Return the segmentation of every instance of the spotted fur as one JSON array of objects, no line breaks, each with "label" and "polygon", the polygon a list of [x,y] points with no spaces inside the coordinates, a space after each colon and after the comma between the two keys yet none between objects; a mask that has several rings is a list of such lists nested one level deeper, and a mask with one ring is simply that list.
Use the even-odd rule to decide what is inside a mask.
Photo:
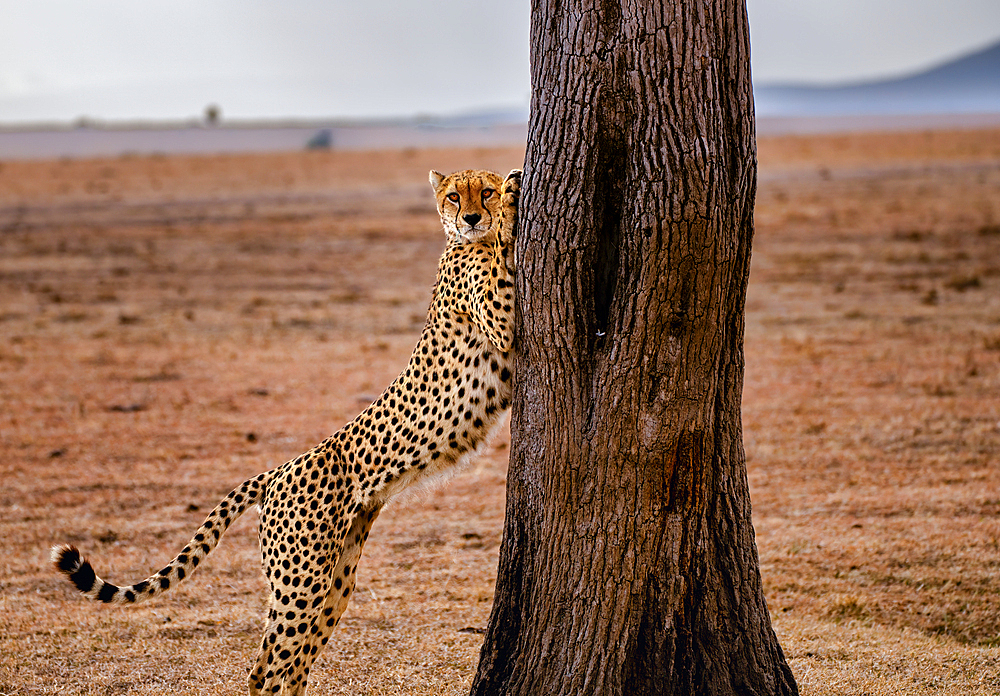
[{"label": "spotted fur", "polygon": [[385,503],[408,486],[459,466],[486,443],[510,406],[514,259],[513,248],[520,177],[516,169],[505,180],[495,173],[469,170],[447,176],[430,172],[447,241],[440,263],[427,320],[406,369],[367,409],[329,438],[296,459],[245,481],[217,504],[188,544],[161,571],[143,581],[120,588],[100,578],[74,546],[54,547],[52,561],[89,598],[111,604],[132,604],[157,596],[188,577],[217,545],[228,526],[252,505],[259,505],[262,565],[270,586],[269,610],[259,653],[249,678],[249,694],[304,695],[310,666],[336,627],[354,589],[357,565],[372,525]]}]

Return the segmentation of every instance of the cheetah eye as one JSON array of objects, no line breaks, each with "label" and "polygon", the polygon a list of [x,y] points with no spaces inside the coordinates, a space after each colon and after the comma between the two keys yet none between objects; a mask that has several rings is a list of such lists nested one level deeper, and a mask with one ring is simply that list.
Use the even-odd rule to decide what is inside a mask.
[{"label": "cheetah eye", "polygon": [[457,192],[454,192],[447,194],[447,198],[451,201],[456,203],[460,201],[460,196]]},{"label": "cheetah eye", "polygon": [[495,192],[495,190],[490,188],[488,188],[483,190],[482,194],[482,198],[485,200],[490,198]]}]

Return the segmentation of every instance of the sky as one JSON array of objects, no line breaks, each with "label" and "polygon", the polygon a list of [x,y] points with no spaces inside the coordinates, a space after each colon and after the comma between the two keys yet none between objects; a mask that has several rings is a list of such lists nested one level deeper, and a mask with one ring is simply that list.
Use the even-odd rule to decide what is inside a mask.
[{"label": "sky", "polygon": [[[71,121],[81,118],[124,121],[200,118],[209,104],[219,105],[223,119],[344,118],[456,114],[502,108],[526,108],[530,94],[529,57],[530,0],[218,0],[0,0],[0,124]],[[899,75],[922,69],[1000,40],[1000,2],[994,0],[747,0],[751,29],[753,76],[757,84],[781,82],[828,84]]]}]

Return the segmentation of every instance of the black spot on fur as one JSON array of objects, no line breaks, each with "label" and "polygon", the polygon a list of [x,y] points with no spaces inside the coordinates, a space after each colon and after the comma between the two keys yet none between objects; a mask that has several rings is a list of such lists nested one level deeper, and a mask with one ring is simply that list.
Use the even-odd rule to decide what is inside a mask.
[{"label": "black spot on fur", "polygon": [[99,592],[98,599],[103,602],[108,603],[112,602],[119,588],[116,586],[109,583],[104,583]]}]

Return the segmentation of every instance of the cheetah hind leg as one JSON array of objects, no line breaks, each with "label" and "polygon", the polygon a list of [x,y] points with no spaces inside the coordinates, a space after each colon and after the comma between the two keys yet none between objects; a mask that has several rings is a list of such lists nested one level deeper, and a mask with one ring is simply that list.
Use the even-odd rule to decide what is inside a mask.
[{"label": "cheetah hind leg", "polygon": [[[267,574],[271,587],[266,625],[254,667],[248,678],[248,691],[251,696],[280,693],[284,696],[300,696],[305,693],[307,676],[304,670],[306,655],[310,652],[309,636],[317,631],[323,603],[330,590],[332,579],[330,563],[324,568],[317,568],[308,593],[299,596],[275,575]],[[339,559],[345,542],[343,537],[328,539],[324,558]],[[311,568],[307,566],[297,568],[299,578]],[[281,580],[288,580],[292,575],[286,575]]]},{"label": "cheetah hind leg", "polygon": [[[272,595],[269,610],[269,617],[255,666],[248,679],[248,691],[251,696],[280,693],[284,696],[304,696],[311,664],[328,641],[329,637],[347,606],[355,584],[356,568],[371,527],[380,512],[379,506],[357,513],[343,542],[343,550],[333,554],[338,560],[324,582],[325,595],[322,607],[318,606],[319,595],[304,607],[296,607],[299,611],[292,612]],[[290,625],[286,628],[282,619],[290,620]]]},{"label": "cheetah hind leg", "polygon": [[315,658],[326,645],[333,630],[338,624],[347,606],[356,584],[356,570],[371,528],[382,508],[378,506],[373,506],[358,513],[353,522],[345,542],[345,548],[333,572],[332,586],[327,596],[323,610],[318,632],[310,636],[310,661]]}]

